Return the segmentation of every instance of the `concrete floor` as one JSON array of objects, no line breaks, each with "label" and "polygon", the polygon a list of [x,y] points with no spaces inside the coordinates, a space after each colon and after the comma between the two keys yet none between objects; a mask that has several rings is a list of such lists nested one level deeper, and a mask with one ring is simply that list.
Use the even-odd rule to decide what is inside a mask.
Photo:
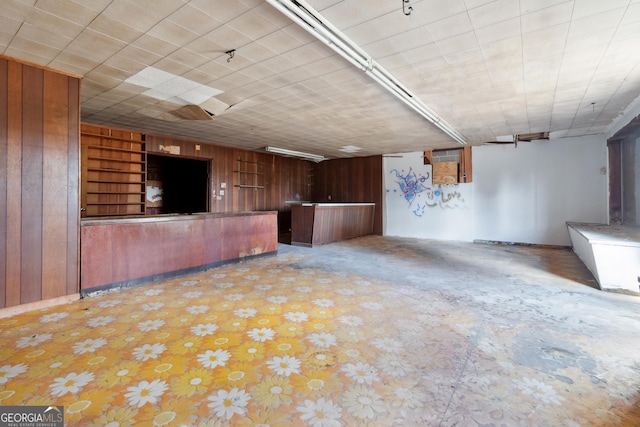
[{"label": "concrete floor", "polygon": [[147,425],[394,426],[640,426],[640,297],[603,292],[594,288],[595,280],[570,249],[490,245],[370,236],[313,248],[280,245],[278,255],[226,266],[193,275],[89,298],[70,304],[0,320],[4,348],[0,348],[0,404],[63,404],[69,425]]}]

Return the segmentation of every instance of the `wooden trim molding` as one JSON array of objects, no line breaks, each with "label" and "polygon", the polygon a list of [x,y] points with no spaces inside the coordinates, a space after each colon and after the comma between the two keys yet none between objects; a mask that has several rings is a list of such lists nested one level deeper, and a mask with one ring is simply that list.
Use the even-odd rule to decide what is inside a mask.
[{"label": "wooden trim molding", "polygon": [[4,308],[0,308],[0,318],[5,318],[35,310],[43,309],[80,300],[80,293],[75,293],[73,294],[65,295],[61,297],[52,298],[14,306]]}]

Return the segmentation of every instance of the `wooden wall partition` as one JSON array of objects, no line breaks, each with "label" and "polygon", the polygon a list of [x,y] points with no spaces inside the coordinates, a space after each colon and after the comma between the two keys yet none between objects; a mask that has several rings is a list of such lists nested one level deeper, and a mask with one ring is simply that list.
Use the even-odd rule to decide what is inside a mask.
[{"label": "wooden wall partition", "polygon": [[19,62],[0,55],[0,309],[78,293],[79,287],[78,257],[79,253],[79,109],[80,79],[48,69]]},{"label": "wooden wall partition", "polygon": [[81,228],[82,292],[86,293],[115,287],[136,285],[193,271],[201,271],[224,262],[238,260],[248,257],[278,252],[276,212],[265,212],[216,214],[174,215],[154,217],[95,219],[83,219]]},{"label": "wooden wall partition", "polygon": [[[275,210],[279,212],[278,223],[280,232],[287,232],[290,227],[290,206],[287,201],[311,201],[313,196],[313,170],[315,164],[308,161],[269,154],[214,145],[170,137],[146,134],[146,153],[210,160],[210,212],[219,213],[226,213],[252,211],[268,211]],[[254,182],[247,172],[254,164],[256,168],[256,172],[260,174]]]},{"label": "wooden wall partition", "polygon": [[371,156],[342,159],[337,159],[325,161],[318,164],[315,173],[314,201],[325,203],[329,202],[344,203],[376,203],[373,234],[382,235],[382,199],[383,195],[382,172],[382,156]]}]

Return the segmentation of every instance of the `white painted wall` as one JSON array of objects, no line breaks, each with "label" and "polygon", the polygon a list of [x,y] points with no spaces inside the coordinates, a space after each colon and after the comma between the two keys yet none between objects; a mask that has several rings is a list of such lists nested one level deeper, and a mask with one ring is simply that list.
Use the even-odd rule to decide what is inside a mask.
[{"label": "white painted wall", "polygon": [[636,220],[635,224],[640,226],[640,137],[635,140],[635,191],[636,213]]},{"label": "white painted wall", "polygon": [[604,136],[589,137],[554,139],[546,141],[520,142],[517,147],[513,145],[487,145],[473,148],[473,177],[475,189],[475,239],[484,240],[571,246],[566,221],[580,222],[607,223],[608,196],[606,168],[607,164],[607,151]]},{"label": "white painted wall", "polygon": [[[588,137],[555,139],[548,141],[520,142],[516,148],[512,145],[486,145],[472,148],[473,183],[450,186],[433,186],[431,180],[431,167],[423,165],[421,153],[409,153],[384,158],[383,167],[385,195],[384,200],[384,235],[466,241],[481,240],[571,246],[566,221],[606,223],[608,204],[607,175],[600,170],[608,165],[605,136]],[[407,198],[401,190],[402,177],[410,176],[412,171],[416,177],[427,177],[419,191]]]},{"label": "white painted wall", "polygon": [[[463,184],[442,186],[432,185],[431,166],[423,164],[422,152],[398,154],[383,158],[383,186],[385,193],[383,200],[384,211],[383,216],[383,234],[391,236],[426,238],[444,240],[473,241],[473,184]],[[417,190],[414,194],[409,191],[406,197],[400,186],[406,181],[401,178],[408,176],[406,184],[417,180]],[[412,181],[411,176],[415,177]]]}]

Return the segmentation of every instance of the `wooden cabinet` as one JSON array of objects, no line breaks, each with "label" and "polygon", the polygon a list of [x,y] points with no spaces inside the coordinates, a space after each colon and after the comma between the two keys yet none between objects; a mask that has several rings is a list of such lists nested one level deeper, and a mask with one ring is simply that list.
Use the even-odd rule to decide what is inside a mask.
[{"label": "wooden cabinet", "polygon": [[133,215],[145,215],[146,168],[145,142],[142,133],[100,127],[82,123],[81,132],[82,175],[81,192],[82,217]]}]

